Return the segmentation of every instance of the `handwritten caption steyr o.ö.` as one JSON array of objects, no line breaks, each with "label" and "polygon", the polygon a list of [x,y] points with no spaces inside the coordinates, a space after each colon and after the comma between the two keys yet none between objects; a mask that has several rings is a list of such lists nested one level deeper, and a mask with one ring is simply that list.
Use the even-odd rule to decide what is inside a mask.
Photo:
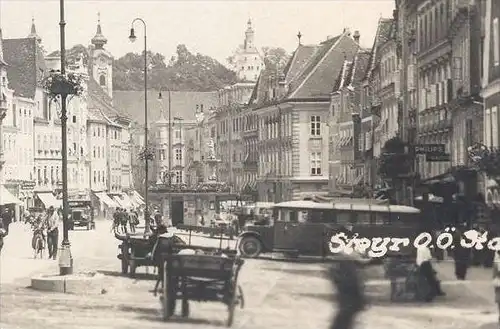
[{"label": "handwritten caption steyr o.\u00f6.", "polygon": [[[349,254],[355,252],[366,255],[372,258],[376,258],[383,257],[388,251],[396,252],[400,251],[402,247],[409,247],[411,242],[410,238],[392,237],[376,237],[370,238],[361,237],[356,233],[350,239],[345,233],[338,233],[333,235],[329,243],[329,248],[332,253],[339,253],[341,252]],[[472,248],[479,250],[486,248],[493,251],[500,251],[500,237],[495,237],[488,240],[488,232],[481,232],[474,230],[469,230],[464,232],[459,244],[465,248]],[[418,235],[413,241],[413,247],[417,248],[422,247],[445,249],[454,248],[454,238],[450,231],[455,231],[455,228],[445,230],[434,239],[431,233],[425,232]]]}]

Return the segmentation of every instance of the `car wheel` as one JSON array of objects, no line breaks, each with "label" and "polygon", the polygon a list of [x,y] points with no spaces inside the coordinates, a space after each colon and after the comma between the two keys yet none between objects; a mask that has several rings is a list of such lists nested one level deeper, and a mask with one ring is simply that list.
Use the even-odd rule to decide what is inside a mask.
[{"label": "car wheel", "polygon": [[246,236],[241,239],[239,243],[239,250],[241,254],[243,257],[254,258],[258,257],[262,251],[263,247],[261,241],[257,238],[253,236]]}]

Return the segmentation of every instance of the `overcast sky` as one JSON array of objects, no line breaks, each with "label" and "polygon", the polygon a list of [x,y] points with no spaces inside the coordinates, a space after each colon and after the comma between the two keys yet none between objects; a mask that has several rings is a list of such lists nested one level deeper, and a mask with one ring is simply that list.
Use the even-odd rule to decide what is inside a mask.
[{"label": "overcast sky", "polygon": [[[128,52],[140,52],[143,48],[143,27],[136,24],[136,34],[138,38],[135,44],[131,44],[128,39],[131,21],[136,17],[141,17],[147,22],[148,49],[162,53],[168,60],[174,53],[177,45],[183,43],[192,51],[211,56],[224,63],[226,59],[243,40],[247,19],[251,18],[256,32],[255,43],[258,47],[267,46],[283,47],[291,53],[297,45],[297,32],[301,31],[303,44],[313,44],[325,40],[327,36],[341,33],[344,27],[360,31],[362,46],[371,47],[376,29],[377,22],[380,17],[392,17],[395,0],[383,0],[277,1],[210,1],[175,1],[165,0],[159,1],[136,0],[106,1],[66,0],[66,44],[68,48],[78,43],[88,45],[96,30],[97,12],[101,12],[101,22],[104,34],[108,39],[107,49],[117,58]],[[49,0],[28,1],[24,0],[0,0],[1,25],[4,38],[13,38],[26,37],[29,33],[32,18],[34,16],[38,34],[42,37],[45,48],[48,52],[59,49],[59,1]]]}]

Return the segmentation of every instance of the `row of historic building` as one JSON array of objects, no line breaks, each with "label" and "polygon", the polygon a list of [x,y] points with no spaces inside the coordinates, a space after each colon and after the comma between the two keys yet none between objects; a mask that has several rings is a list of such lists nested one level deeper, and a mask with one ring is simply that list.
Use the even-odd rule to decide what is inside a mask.
[{"label": "row of historic building", "polygon": [[[16,211],[18,217],[22,210],[37,207],[60,206],[62,186],[61,133],[60,103],[51,101],[43,87],[43,80],[54,70],[60,70],[60,58],[58,53],[46,55],[42,47],[42,39],[38,36],[33,21],[30,34],[26,38],[14,39],[0,39],[0,65],[2,108],[3,115],[1,136],[2,174],[0,204],[17,204]],[[107,208],[140,206],[143,202],[134,190],[132,175],[132,142],[130,134],[131,120],[124,112],[113,106],[112,67],[114,58],[104,47],[107,41],[102,33],[99,21],[96,34],[87,50],[68,60],[68,71],[80,74],[84,78],[85,90],[84,95],[73,97],[68,103],[67,122],[68,165],[67,169],[69,200],[91,201],[97,214],[111,213]]]},{"label": "row of historic building", "polygon": [[[245,81],[219,91],[219,106],[212,111],[206,112],[198,128],[205,144],[209,140],[214,142],[218,161],[218,179],[229,183],[235,192],[257,195],[262,202],[303,198],[307,196],[349,194],[359,187],[373,190],[385,184],[378,173],[379,161],[386,142],[397,137],[411,147],[440,143],[446,150],[439,156],[415,154],[409,179],[403,183],[399,197],[405,200],[414,200],[416,183],[452,180],[461,194],[484,193],[489,202],[500,202],[498,195],[483,176],[472,173],[468,148],[477,143],[498,148],[498,82],[500,78],[499,60],[500,52],[498,23],[500,4],[492,0],[396,0],[393,17],[379,19],[372,47],[366,50],[359,45],[360,35],[347,29],[317,45],[302,45],[301,38],[287,65],[278,71],[266,69],[259,72],[257,81]],[[253,30],[249,23],[244,43],[253,45]],[[242,63],[248,54],[242,51],[237,62]]]}]

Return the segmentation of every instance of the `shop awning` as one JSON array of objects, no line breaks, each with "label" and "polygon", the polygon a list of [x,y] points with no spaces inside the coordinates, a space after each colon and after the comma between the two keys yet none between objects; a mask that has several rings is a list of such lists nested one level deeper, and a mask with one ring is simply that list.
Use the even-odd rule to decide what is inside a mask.
[{"label": "shop awning", "polygon": [[145,202],[143,198],[138,192],[134,190],[133,193],[133,199],[140,205],[145,205]]},{"label": "shop awning", "polygon": [[56,198],[51,192],[48,192],[44,193],[36,193],[37,197],[41,200],[45,207],[45,208],[49,208],[51,206],[55,207],[53,208],[58,208],[62,207],[62,200],[56,199]]},{"label": "shop awning", "polygon": [[119,205],[114,201],[104,192],[99,192],[101,193],[95,193],[99,200],[107,206],[113,208],[119,207]]},{"label": "shop awning", "polygon": [[0,205],[15,204],[22,204],[22,202],[10,192],[2,185],[0,191],[1,195],[0,196]]},{"label": "shop awning", "polygon": [[119,205],[120,203],[120,207],[125,208],[127,209],[132,207],[132,205],[125,200],[121,198],[120,197],[115,195],[113,198]]},{"label": "shop awning", "polygon": [[133,208],[138,206],[133,202],[133,200],[127,195],[129,194],[123,193],[122,194],[122,199],[124,202],[125,203],[130,205],[129,209],[130,208]]}]

